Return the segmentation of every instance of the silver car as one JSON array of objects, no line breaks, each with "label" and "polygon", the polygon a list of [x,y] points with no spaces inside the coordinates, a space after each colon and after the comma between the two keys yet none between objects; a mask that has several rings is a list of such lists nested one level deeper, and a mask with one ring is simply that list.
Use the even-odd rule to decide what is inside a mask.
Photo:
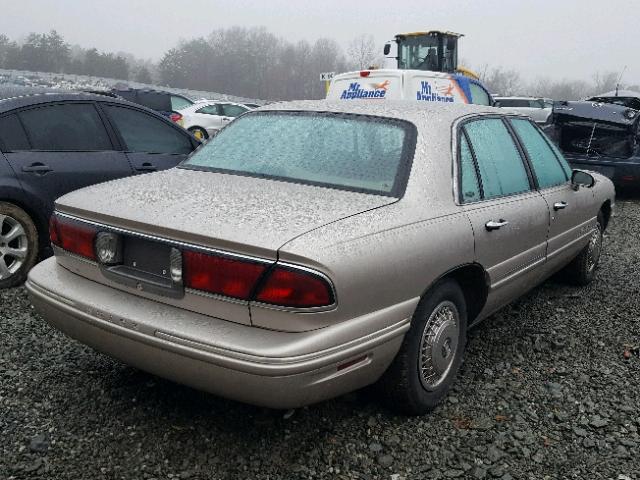
[{"label": "silver car", "polygon": [[402,412],[418,415],[435,407],[444,397],[462,363],[468,329],[561,269],[571,281],[584,285],[593,279],[604,235],[614,204],[614,188],[605,176],[570,170],[564,159],[530,119],[490,107],[358,101],[335,103],[321,101],[284,103],[249,112],[233,122],[176,169],[85,188],[59,198],[50,231],[56,255],[33,268],[26,284],[35,307],[49,323],[76,339],[138,368],[219,395],[266,407],[293,408],[327,399],[375,383],[382,397]]},{"label": "silver car", "polygon": [[550,122],[553,109],[553,100],[547,98],[527,97],[494,97],[497,106],[501,107],[513,112],[523,114],[528,116],[539,124],[546,124]]},{"label": "silver car", "polygon": [[201,100],[179,111],[182,116],[182,123],[183,127],[192,133],[198,140],[203,141],[213,136],[222,128],[239,116],[253,108],[243,104],[210,100]]}]

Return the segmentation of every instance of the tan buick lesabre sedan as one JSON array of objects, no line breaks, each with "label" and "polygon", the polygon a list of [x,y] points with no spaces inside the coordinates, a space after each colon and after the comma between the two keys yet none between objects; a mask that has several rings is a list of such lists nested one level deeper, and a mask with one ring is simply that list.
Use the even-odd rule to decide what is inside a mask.
[{"label": "tan buick lesabre sedan", "polygon": [[411,415],[429,411],[442,400],[461,366],[468,328],[563,268],[568,279],[584,285],[593,279],[614,201],[614,189],[607,177],[569,169],[562,155],[530,119],[487,107],[358,101],[334,103],[320,102],[287,102],[242,115],[176,169],[106,183],[70,193],[58,200],[50,231],[56,255],[33,269],[26,284],[34,304],[49,323],[76,339],[140,369],[229,398],[275,408],[290,408],[318,402],[374,383],[390,404]]}]

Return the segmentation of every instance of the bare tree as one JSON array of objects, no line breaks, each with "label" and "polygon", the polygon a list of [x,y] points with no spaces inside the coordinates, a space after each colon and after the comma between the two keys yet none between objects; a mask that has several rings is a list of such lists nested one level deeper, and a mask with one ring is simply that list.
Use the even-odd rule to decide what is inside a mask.
[{"label": "bare tree", "polygon": [[615,89],[617,85],[620,74],[617,72],[610,71],[605,73],[597,72],[593,75],[594,89],[593,93],[597,95],[603,93],[611,91]]},{"label": "bare tree", "polygon": [[374,38],[371,34],[363,34],[354,38],[350,43],[347,49],[347,55],[350,62],[358,69],[365,69],[371,67],[378,61],[380,56],[376,50],[376,44]]},{"label": "bare tree", "polygon": [[501,67],[497,67],[491,68],[485,65],[480,70],[480,76],[481,80],[492,93],[500,95],[512,95],[520,93],[523,89],[523,85],[519,73],[514,70],[506,70]]}]

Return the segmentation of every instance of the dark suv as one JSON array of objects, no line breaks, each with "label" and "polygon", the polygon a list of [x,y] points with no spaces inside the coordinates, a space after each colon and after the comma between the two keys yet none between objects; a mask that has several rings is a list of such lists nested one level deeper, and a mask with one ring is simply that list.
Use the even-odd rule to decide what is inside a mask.
[{"label": "dark suv", "polygon": [[186,131],[152,110],[121,100],[101,95],[70,93],[66,94],[41,94],[0,100],[0,213],[0,289],[20,284],[37,259],[50,253],[48,238],[48,221],[56,198],[68,192],[93,184],[137,174],[171,168],[179,163],[198,146],[199,142]]}]

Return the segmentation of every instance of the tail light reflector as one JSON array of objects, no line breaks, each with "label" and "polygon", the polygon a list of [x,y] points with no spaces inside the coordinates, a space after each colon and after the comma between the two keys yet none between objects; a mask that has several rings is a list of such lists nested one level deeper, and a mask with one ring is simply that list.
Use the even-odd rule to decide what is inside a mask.
[{"label": "tail light reflector", "polygon": [[183,115],[177,112],[172,112],[169,117],[171,121],[175,123],[180,124],[182,123]]},{"label": "tail light reflector", "polygon": [[268,276],[261,286],[255,297],[256,301],[288,307],[307,308],[327,306],[332,305],[334,301],[332,290],[328,282],[320,276],[303,270],[298,270],[285,267],[277,266],[270,271]]},{"label": "tail light reflector", "polygon": [[72,220],[53,215],[50,220],[49,230],[51,242],[55,245],[65,250],[70,252],[92,260],[96,259],[94,246],[94,242],[97,230],[91,226]]},{"label": "tail light reflector", "polygon": [[286,307],[307,308],[329,306],[334,303],[333,291],[328,281],[320,275],[293,267],[266,264],[244,259],[238,259],[186,250],[183,254],[184,276],[184,285],[189,288],[248,301],[254,301]]},{"label": "tail light reflector", "polygon": [[190,251],[185,251],[183,255],[184,271],[184,282],[187,287],[212,293],[250,301],[251,294],[256,284],[266,269],[267,265],[255,262],[234,259],[225,257]]}]

